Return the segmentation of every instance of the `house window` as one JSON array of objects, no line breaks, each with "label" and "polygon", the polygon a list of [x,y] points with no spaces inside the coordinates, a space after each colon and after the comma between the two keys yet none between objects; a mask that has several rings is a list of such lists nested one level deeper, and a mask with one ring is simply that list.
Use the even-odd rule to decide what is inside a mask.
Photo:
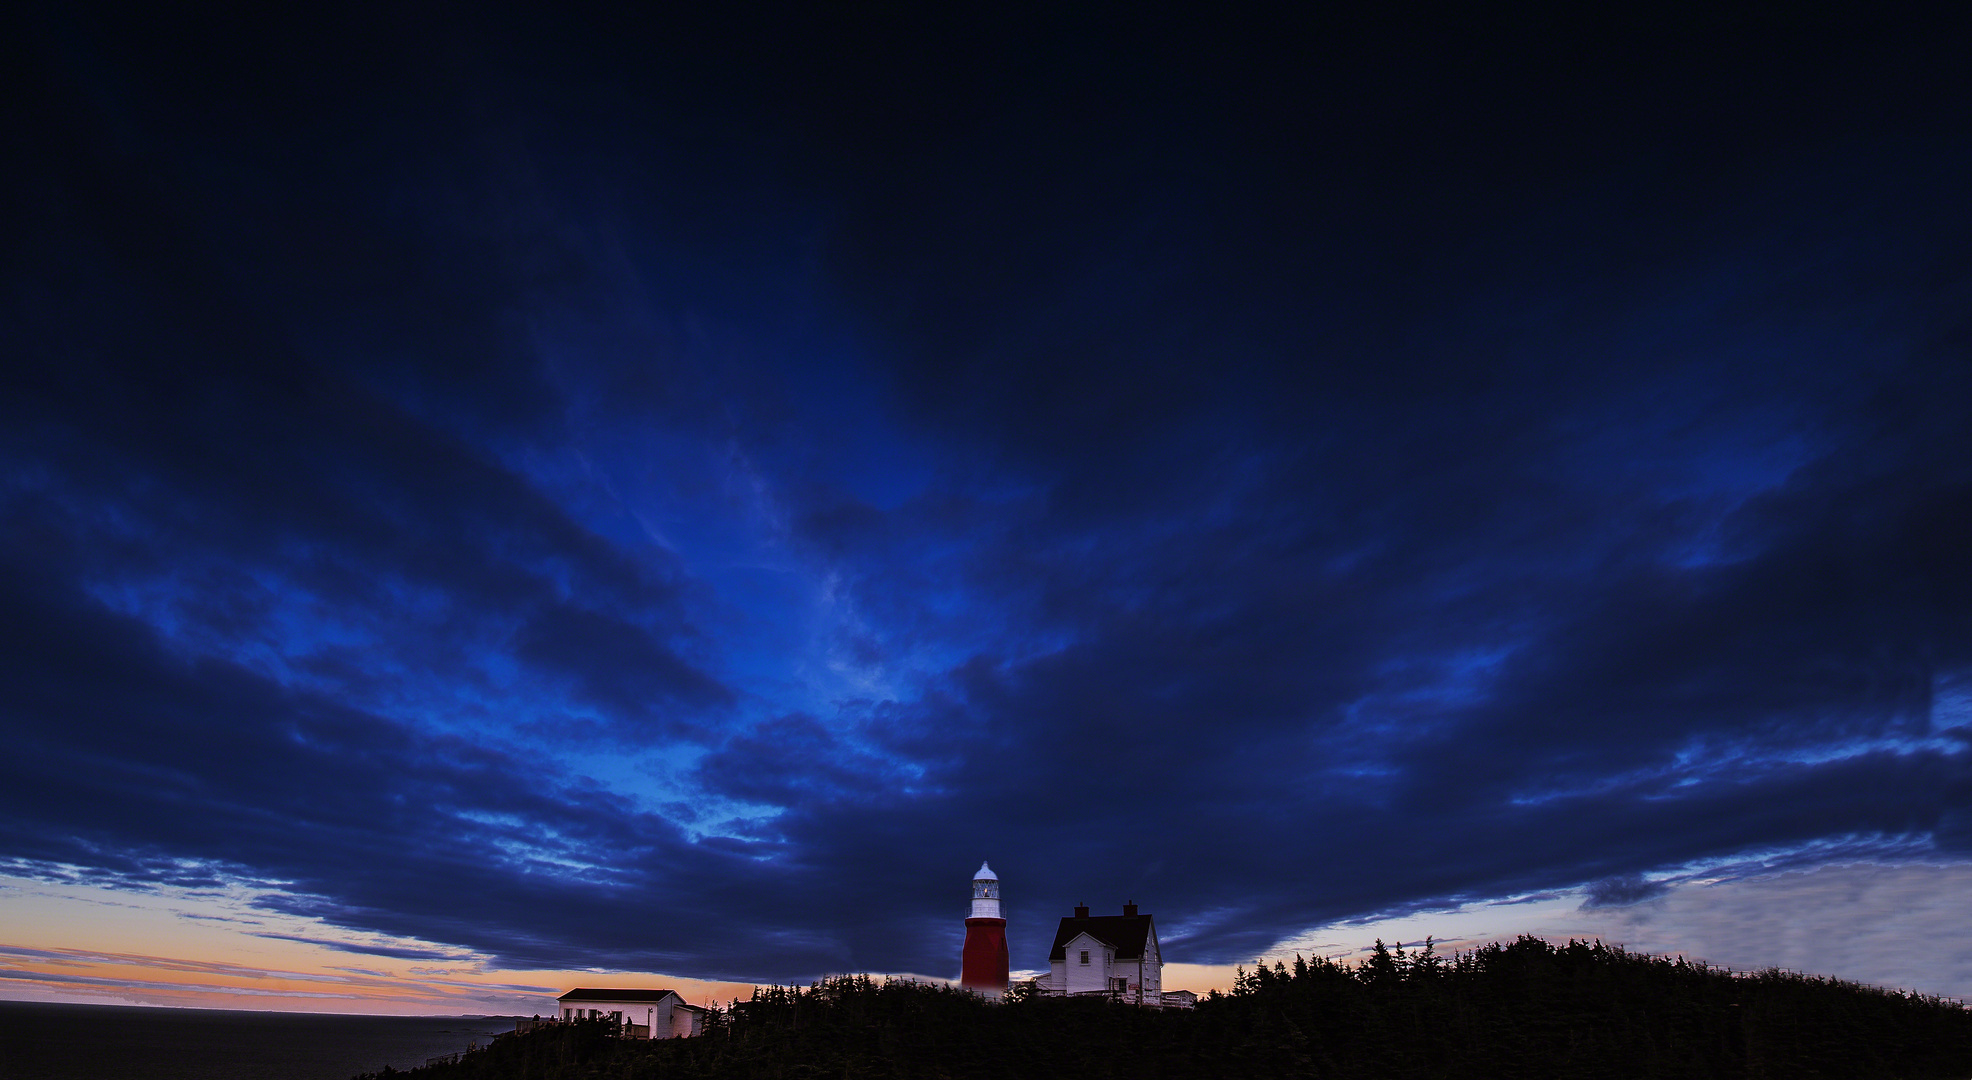
[{"label": "house window", "polygon": [[1084,950],[1079,953],[1080,959],[1080,964],[1085,965],[1089,964],[1090,960],[1088,951]]}]

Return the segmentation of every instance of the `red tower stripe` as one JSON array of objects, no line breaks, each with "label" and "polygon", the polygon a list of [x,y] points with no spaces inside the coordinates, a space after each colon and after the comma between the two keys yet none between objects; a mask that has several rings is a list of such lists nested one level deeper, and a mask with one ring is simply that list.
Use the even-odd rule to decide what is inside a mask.
[{"label": "red tower stripe", "polygon": [[969,918],[965,920],[966,935],[962,953],[961,986],[968,989],[1005,993],[1009,980],[1009,955],[1005,937],[1006,920],[995,918]]}]

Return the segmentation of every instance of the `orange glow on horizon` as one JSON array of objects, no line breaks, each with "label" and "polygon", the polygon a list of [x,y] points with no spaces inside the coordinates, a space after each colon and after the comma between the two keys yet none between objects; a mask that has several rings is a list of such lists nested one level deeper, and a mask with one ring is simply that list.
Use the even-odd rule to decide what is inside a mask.
[{"label": "orange glow on horizon", "polygon": [[720,1004],[752,994],[753,983],[689,979],[646,972],[506,969],[459,949],[457,959],[407,960],[365,952],[366,948],[431,947],[432,943],[351,934],[312,920],[276,914],[254,907],[248,895],[165,889],[141,892],[0,876],[0,1000],[251,1010],[404,1015],[550,1015],[557,995],[584,984],[675,988],[692,1004]]}]

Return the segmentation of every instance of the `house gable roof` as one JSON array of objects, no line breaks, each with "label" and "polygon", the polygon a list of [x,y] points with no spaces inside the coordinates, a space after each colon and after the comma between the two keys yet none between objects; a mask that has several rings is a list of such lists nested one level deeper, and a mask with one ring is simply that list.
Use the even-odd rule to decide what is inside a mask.
[{"label": "house gable roof", "polygon": [[1076,934],[1067,941],[1062,943],[1062,949],[1075,948],[1079,950],[1079,942],[1087,941],[1098,947],[1114,950],[1115,946],[1111,943],[1084,931]]},{"label": "house gable roof", "polygon": [[1115,949],[1115,960],[1142,960],[1146,941],[1153,935],[1151,914],[1062,917],[1049,956],[1050,962],[1065,960],[1067,944],[1079,934],[1086,933],[1097,940]]},{"label": "house gable roof", "polygon": [[674,995],[676,991],[669,989],[594,988],[577,988],[559,996],[558,1001],[577,1000],[611,1002],[634,1002],[657,1001],[668,995]]}]

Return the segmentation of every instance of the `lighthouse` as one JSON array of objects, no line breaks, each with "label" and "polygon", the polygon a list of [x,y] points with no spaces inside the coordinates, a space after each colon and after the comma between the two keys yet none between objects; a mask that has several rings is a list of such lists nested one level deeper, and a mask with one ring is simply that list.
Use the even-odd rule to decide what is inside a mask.
[{"label": "lighthouse", "polygon": [[1005,937],[1006,922],[1001,904],[999,878],[983,861],[973,880],[969,914],[965,921],[966,933],[962,954],[961,987],[991,999],[1000,999],[1007,989],[1009,976],[1009,955]]}]

